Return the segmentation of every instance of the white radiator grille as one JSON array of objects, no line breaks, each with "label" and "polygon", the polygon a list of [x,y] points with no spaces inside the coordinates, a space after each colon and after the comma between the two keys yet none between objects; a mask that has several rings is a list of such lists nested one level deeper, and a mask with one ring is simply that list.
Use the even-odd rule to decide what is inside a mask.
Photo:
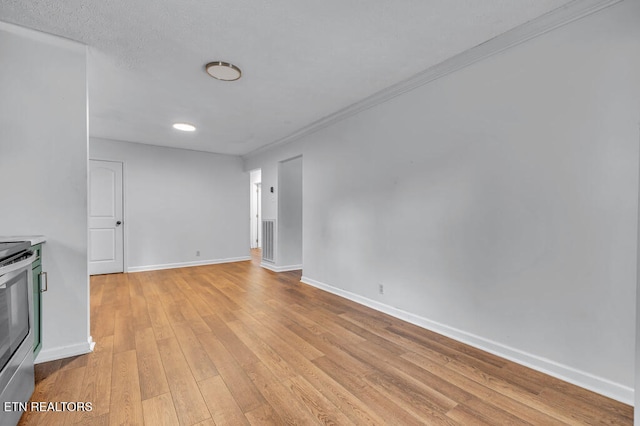
[{"label": "white radiator grille", "polygon": [[275,253],[274,247],[275,229],[275,220],[271,219],[272,220],[262,220],[262,261],[274,262],[275,261],[274,257]]}]

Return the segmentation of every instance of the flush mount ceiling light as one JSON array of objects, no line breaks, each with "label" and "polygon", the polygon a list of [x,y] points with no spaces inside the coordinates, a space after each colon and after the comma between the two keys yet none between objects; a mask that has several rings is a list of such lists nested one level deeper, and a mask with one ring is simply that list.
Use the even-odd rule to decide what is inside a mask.
[{"label": "flush mount ceiling light", "polygon": [[242,73],[240,68],[230,63],[218,61],[208,63],[205,67],[207,72],[210,76],[219,80],[228,81],[233,81],[237,80],[241,77]]},{"label": "flush mount ceiling light", "polygon": [[192,132],[196,130],[196,127],[190,124],[186,123],[175,123],[174,125],[173,123],[173,128],[179,130],[188,132]]}]

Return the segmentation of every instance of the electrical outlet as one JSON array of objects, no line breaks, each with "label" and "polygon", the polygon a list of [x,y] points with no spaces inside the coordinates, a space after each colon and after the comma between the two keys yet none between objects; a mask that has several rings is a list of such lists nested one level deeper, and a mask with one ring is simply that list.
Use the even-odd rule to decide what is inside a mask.
[{"label": "electrical outlet", "polygon": [[380,295],[384,294],[384,286],[383,284],[379,284],[379,294],[382,294]]},{"label": "electrical outlet", "polygon": [[200,255],[200,251],[196,251],[196,256],[199,257]]}]

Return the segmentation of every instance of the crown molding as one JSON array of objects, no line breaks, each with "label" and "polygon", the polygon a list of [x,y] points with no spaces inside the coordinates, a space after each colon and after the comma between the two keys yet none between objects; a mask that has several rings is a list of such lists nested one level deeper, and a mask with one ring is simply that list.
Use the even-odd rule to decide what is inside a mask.
[{"label": "crown molding", "polygon": [[9,22],[0,21],[0,31],[5,31],[9,33],[51,45],[68,49],[72,49],[82,53],[87,53],[87,46],[80,42],[67,38],[33,29]]},{"label": "crown molding", "polygon": [[403,81],[375,93],[359,101],[322,118],[286,136],[241,156],[246,158],[269,150],[277,146],[292,142],[353,115],[382,103],[466,67],[534,38],[587,16],[625,0],[574,0],[562,6],[497,36],[483,43],[456,55],[421,72]]}]

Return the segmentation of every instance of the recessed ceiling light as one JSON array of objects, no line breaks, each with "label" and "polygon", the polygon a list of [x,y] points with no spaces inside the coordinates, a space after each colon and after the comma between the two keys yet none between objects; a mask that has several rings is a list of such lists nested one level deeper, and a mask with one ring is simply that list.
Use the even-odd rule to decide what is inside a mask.
[{"label": "recessed ceiling light", "polygon": [[186,123],[175,123],[174,125],[173,123],[173,128],[179,130],[188,132],[192,132],[196,130],[196,127],[190,124]]},{"label": "recessed ceiling light", "polygon": [[230,63],[219,61],[208,63],[205,67],[208,74],[214,78],[225,81],[233,81],[237,80],[241,77],[242,73],[240,68]]}]

